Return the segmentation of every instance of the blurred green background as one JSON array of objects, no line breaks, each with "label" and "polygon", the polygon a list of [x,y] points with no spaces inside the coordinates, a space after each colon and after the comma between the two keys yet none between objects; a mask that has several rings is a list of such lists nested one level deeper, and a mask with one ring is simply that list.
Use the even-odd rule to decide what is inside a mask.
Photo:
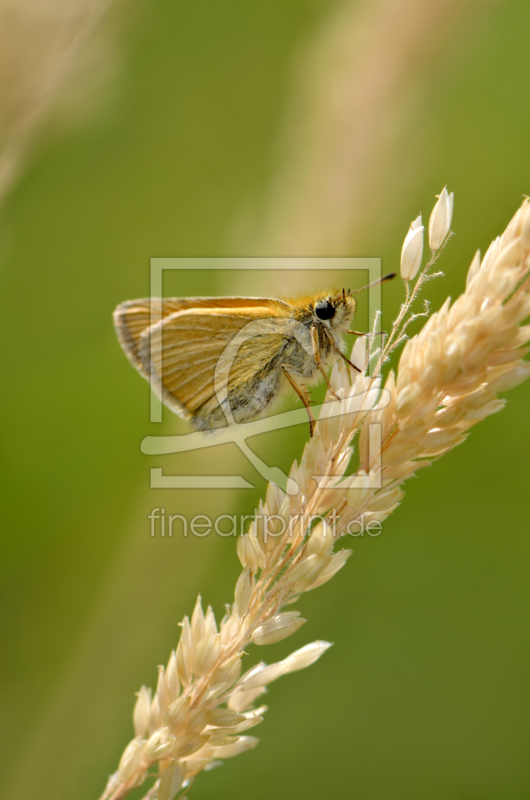
[{"label": "blurred green background", "polygon": [[[526,1],[329,3],[297,0],[256,0],[250,4],[155,0],[121,7],[111,18],[119,62],[102,101],[81,124],[49,123],[5,203],[0,226],[1,339],[3,343],[1,631],[2,796],[17,800],[53,797],[97,798],[132,734],[134,691],[156,683],[156,664],[165,663],[178,638],[178,621],[192,610],[198,591],[221,617],[239,571],[234,540],[219,537],[150,539],[147,515],[154,506],[185,515],[251,513],[266,486],[234,447],[181,458],[143,456],[138,446],[145,435],[186,429],[167,412],[163,426],[148,423],[149,389],[129,365],[116,342],[110,316],[117,302],[149,294],[149,259],[154,256],[329,255],[382,256],[385,270],[395,269],[408,224],[422,210],[425,219],[444,183],[455,193],[454,237],[440,264],[446,276],[427,287],[434,307],[462,290],[471,256],[501,232],[530,186],[530,6]],[[406,499],[377,539],[356,538],[350,563],[331,583],[303,598],[299,606],[309,623],[291,640],[250,654],[271,661],[318,637],[336,643],[315,667],[272,685],[258,748],[199,778],[193,798],[354,796],[366,800],[481,800],[529,798],[529,683],[528,403],[529,384],[512,391],[507,410],[477,426],[466,443],[409,484]],[[311,241],[295,218],[308,172],[328,174],[325,158],[349,149],[364,146],[363,173],[348,207],[348,187],[360,174],[345,164],[335,209],[325,200],[331,219],[347,218],[336,236],[318,215],[319,186],[305,197]],[[257,488],[238,492],[149,490],[149,467],[175,473],[239,471]],[[287,468],[300,454],[308,431],[300,429],[251,443],[265,461]],[[189,273],[173,291],[182,294],[234,293],[235,276]],[[335,51],[352,53],[352,87],[375,85],[375,90],[339,95]],[[398,281],[384,288],[384,318],[390,322],[403,297]],[[340,124],[329,123],[321,97],[332,99]],[[387,103],[376,87],[390,75]],[[259,290],[281,294],[270,278]]]}]

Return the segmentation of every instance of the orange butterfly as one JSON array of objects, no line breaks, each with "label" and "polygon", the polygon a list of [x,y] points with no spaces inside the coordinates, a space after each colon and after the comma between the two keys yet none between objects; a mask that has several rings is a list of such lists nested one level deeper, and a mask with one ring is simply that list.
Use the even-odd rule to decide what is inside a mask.
[{"label": "orange butterfly", "polygon": [[[289,384],[297,393],[307,408],[312,434],[314,420],[305,383],[321,376],[331,390],[326,369],[339,357],[358,370],[344,355],[342,334],[346,333],[361,334],[348,329],[355,314],[356,302],[350,291],[321,293],[286,301],[269,298],[236,297],[144,299],[121,303],[114,312],[115,327],[120,344],[131,362],[150,383],[155,392],[167,407],[203,431],[252,420],[268,411]],[[391,278],[394,274],[383,277],[381,281]]]}]

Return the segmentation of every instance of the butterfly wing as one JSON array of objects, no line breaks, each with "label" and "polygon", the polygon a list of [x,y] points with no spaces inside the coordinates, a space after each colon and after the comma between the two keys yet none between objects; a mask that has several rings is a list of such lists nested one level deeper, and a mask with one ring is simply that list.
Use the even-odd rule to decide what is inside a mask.
[{"label": "butterfly wing", "polygon": [[114,323],[118,339],[125,353],[131,362],[146,378],[150,375],[145,369],[140,356],[139,347],[141,337],[151,326],[155,325],[167,317],[176,313],[191,309],[217,309],[268,308],[274,306],[275,310],[282,309],[283,314],[289,311],[289,305],[279,300],[272,300],[268,298],[226,297],[193,297],[189,298],[147,298],[124,302],[117,307],[114,313]]},{"label": "butterfly wing", "polygon": [[123,302],[115,310],[113,316],[115,329],[119,343],[132,364],[143,374],[147,377],[142,365],[139,350],[139,344],[142,333],[148,329],[150,325],[155,324],[163,318],[186,307],[180,299],[165,299],[149,298]]},{"label": "butterfly wing", "polygon": [[[149,327],[140,336],[137,349],[143,374],[149,377],[152,388],[166,406],[180,415],[191,420],[197,427],[208,428],[226,425],[231,413],[230,400],[235,398],[238,406],[259,382],[259,377],[271,362],[271,357],[280,352],[288,334],[289,321],[275,301],[264,299],[267,305],[237,308],[195,307],[167,315],[156,324]],[[257,414],[249,409],[250,417]]]}]

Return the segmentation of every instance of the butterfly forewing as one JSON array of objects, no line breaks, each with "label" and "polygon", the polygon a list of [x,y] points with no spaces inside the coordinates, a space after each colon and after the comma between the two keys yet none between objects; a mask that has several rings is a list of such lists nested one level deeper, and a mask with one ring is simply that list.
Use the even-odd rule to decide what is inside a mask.
[{"label": "butterfly forewing", "polygon": [[185,300],[175,299],[142,299],[124,302],[117,307],[114,313],[114,323],[118,339],[125,353],[131,362],[143,375],[148,376],[142,366],[139,350],[140,337],[151,325],[166,316],[187,307]]},{"label": "butterfly forewing", "polygon": [[169,315],[194,308],[206,309],[211,308],[237,309],[244,308],[271,308],[272,312],[281,309],[283,313],[288,313],[289,305],[279,300],[273,300],[269,298],[237,297],[193,297],[191,298],[146,298],[125,302],[119,305],[114,313],[114,323],[118,339],[125,353],[133,365],[142,373],[147,376],[140,357],[139,348],[140,337],[147,329]]},{"label": "butterfly forewing", "polygon": [[[207,416],[219,410],[219,402],[242,383],[246,383],[259,373],[270,360],[269,347],[264,347],[263,333],[275,350],[281,345],[282,331],[288,307],[284,302],[262,298],[188,298],[184,300],[137,301],[124,304],[117,309],[115,316],[117,329],[121,332],[120,341],[132,363],[150,380],[153,389],[164,403],[182,416],[192,419],[197,415]],[[153,325],[152,320],[157,314],[160,320]],[[237,312],[231,307],[230,303],[237,304]],[[242,329],[252,326],[248,334]],[[193,419],[195,423],[202,427],[199,419]]]}]

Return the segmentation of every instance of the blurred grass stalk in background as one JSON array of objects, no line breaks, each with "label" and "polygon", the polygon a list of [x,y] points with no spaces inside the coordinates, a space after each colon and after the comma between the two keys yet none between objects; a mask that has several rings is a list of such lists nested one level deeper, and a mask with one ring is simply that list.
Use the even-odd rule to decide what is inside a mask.
[{"label": "blurred grass stalk in background", "polygon": [[[380,0],[376,2],[344,2],[339,4],[315,39],[299,54],[291,100],[281,144],[282,160],[271,186],[268,206],[258,241],[260,252],[287,255],[342,255],[365,229],[393,214],[390,196],[380,192],[381,183],[395,184],[402,179],[403,202],[418,189],[409,172],[420,164],[397,164],[394,158],[397,139],[407,130],[429,91],[428,83],[421,79],[421,71],[437,55],[442,53],[457,26],[465,24],[463,18],[471,11],[470,4],[461,0],[442,0],[430,3],[423,0]],[[480,2],[475,7],[477,12],[485,7]]]},{"label": "blurred grass stalk in background", "polygon": [[91,84],[108,77],[109,68],[114,62],[110,23],[101,25],[110,7],[124,0],[78,0],[75,4],[68,0],[0,0],[0,203],[8,193],[21,173],[32,146],[43,132],[45,126],[61,108],[65,115],[69,106],[70,117],[77,105],[77,113],[81,113],[81,102],[89,102]]}]

